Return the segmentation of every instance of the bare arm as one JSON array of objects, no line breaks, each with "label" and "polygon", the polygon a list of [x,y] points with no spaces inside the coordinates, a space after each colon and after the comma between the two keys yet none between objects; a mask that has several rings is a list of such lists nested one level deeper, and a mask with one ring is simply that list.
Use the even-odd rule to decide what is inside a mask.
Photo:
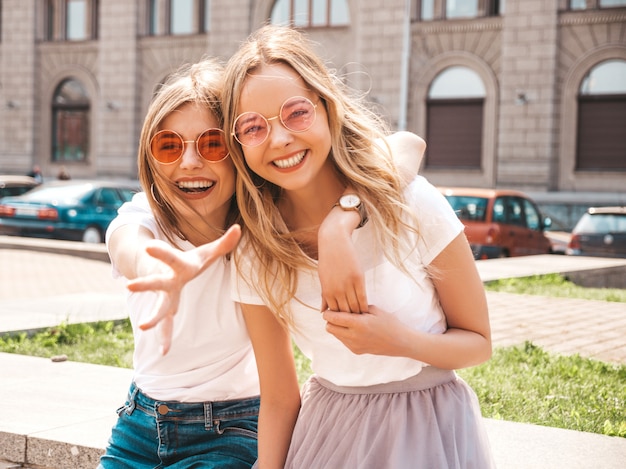
[{"label": "bare arm", "polygon": [[328,321],[327,330],[334,335],[355,353],[370,353],[384,355],[409,357],[444,369],[454,369],[477,365],[490,358],[492,349],[486,297],[472,254],[464,234],[460,233],[431,263],[436,272],[433,280],[448,324],[448,330],[442,334],[432,334],[414,330],[407,327],[394,316],[377,308],[370,306],[368,314],[352,315],[328,311],[324,312],[324,318]]},{"label": "bare arm", "polygon": [[259,417],[258,442],[258,469],[283,469],[293,430],[300,406],[300,397],[290,336],[287,330],[281,326],[267,307],[255,305],[242,305],[242,309],[255,354],[259,374],[261,390],[261,401]]},{"label": "bare arm", "polygon": [[[362,268],[357,258],[351,239],[352,233],[361,220],[355,211],[346,212],[337,207],[332,209],[320,227],[318,234],[318,272],[322,288],[322,301],[321,310],[330,309],[334,311],[340,311],[357,313],[369,311]],[[416,177],[427,145],[422,138],[410,132],[397,132],[385,138],[394,159],[403,177],[403,182],[407,184]],[[346,192],[355,192],[349,187]],[[341,258],[341,262],[336,261]]]},{"label": "bare arm", "polygon": [[130,224],[121,226],[112,233],[108,241],[107,246],[112,261],[120,273],[127,279],[133,279],[139,276],[151,273],[158,269],[160,263],[149,255],[146,251],[146,246],[155,241],[154,235],[146,228],[138,224]]}]

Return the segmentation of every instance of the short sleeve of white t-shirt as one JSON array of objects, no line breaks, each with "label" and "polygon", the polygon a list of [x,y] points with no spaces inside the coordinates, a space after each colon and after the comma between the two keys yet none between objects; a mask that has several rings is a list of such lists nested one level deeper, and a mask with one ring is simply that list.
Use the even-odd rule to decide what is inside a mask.
[{"label": "short sleeve of white t-shirt", "polygon": [[[118,210],[118,215],[110,224],[107,229],[105,237],[105,241],[108,249],[109,240],[112,234],[115,230],[123,226],[131,224],[137,224],[149,230],[158,239],[164,238],[160,232],[146,196],[145,192],[137,192],[129,202],[125,202]],[[114,278],[120,278],[122,275],[112,262],[112,271]]]}]

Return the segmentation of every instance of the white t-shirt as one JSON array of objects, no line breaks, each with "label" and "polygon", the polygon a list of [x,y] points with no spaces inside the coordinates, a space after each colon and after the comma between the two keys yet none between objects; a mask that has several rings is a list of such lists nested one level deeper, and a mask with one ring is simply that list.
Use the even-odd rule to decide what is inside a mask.
[{"label": "white t-shirt", "polygon": [[[259,395],[258,375],[252,348],[240,307],[230,299],[230,262],[223,258],[214,262],[200,275],[185,286],[180,299],[180,307],[175,317],[171,349],[164,357],[160,352],[157,328],[142,332],[137,326],[153,316],[156,292],[129,293],[128,304],[130,318],[133,328],[135,347],[133,360],[134,364],[134,380],[139,388],[154,399],[188,402],[198,402],[237,399]],[[120,208],[117,217],[108,228],[106,237],[107,243],[114,230],[128,224],[138,224],[150,230],[156,238],[168,242],[158,227],[144,193],[138,193]],[[185,251],[194,247],[191,243],[181,240],[180,245]],[[122,276],[113,264],[113,274],[116,278]]]},{"label": "white t-shirt", "polygon": [[[419,175],[406,189],[407,203],[414,209],[419,221],[419,234],[416,249],[404,256],[406,268],[412,273],[409,277],[385,258],[376,246],[372,223],[354,231],[353,240],[358,256],[364,267],[368,302],[396,316],[406,324],[417,330],[433,333],[443,333],[446,329],[446,321],[433,285],[425,269],[440,252],[463,230],[463,226],[449,204],[439,191]],[[312,362],[312,370],[323,378],[340,386],[364,386],[402,380],[418,373],[425,364],[414,359],[367,354],[359,355],[353,353],[337,339],[325,330],[325,323],[319,310],[321,303],[321,288],[317,272],[300,271],[296,296],[299,301],[291,300],[291,309],[295,325],[291,333],[299,348]],[[254,286],[259,283],[256,278],[253,260],[242,256],[246,266],[240,273],[233,269],[232,295],[235,300],[245,304],[264,304]]]}]

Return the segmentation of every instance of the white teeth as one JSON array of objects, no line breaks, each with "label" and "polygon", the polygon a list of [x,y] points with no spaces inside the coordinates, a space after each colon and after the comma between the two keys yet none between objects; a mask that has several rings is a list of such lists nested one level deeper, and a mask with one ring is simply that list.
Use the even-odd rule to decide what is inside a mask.
[{"label": "white teeth", "polygon": [[206,189],[212,187],[215,183],[211,181],[202,180],[204,181],[179,181],[177,184],[180,189]]},{"label": "white teeth", "polygon": [[301,162],[306,154],[306,150],[298,154],[286,159],[277,160],[272,163],[282,169],[289,168],[295,166]]}]

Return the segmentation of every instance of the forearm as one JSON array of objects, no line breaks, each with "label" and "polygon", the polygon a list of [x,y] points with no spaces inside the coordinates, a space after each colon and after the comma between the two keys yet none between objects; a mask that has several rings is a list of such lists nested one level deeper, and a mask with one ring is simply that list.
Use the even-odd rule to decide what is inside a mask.
[{"label": "forearm", "polygon": [[258,469],[282,469],[284,465],[299,409],[299,398],[297,401],[270,402],[266,398],[261,404],[259,418],[258,445]]},{"label": "forearm", "polygon": [[258,437],[258,463],[259,469],[282,469],[288,452],[291,436],[300,407],[300,395],[290,336],[266,306],[256,305],[242,305],[242,309],[255,354],[260,381],[261,397]]},{"label": "forearm", "polygon": [[124,225],[115,230],[110,237],[107,246],[112,262],[123,276],[128,279],[132,279],[152,273],[159,262],[146,253],[146,248],[149,242],[153,241],[154,237],[151,232],[144,227],[138,224],[136,225]]},{"label": "forearm", "polygon": [[446,369],[457,369],[474,366],[482,363],[490,358],[492,349],[490,338],[476,332],[452,328],[450,328],[442,334],[427,333],[419,331],[407,331],[398,337],[396,354],[424,362],[435,367]]}]

